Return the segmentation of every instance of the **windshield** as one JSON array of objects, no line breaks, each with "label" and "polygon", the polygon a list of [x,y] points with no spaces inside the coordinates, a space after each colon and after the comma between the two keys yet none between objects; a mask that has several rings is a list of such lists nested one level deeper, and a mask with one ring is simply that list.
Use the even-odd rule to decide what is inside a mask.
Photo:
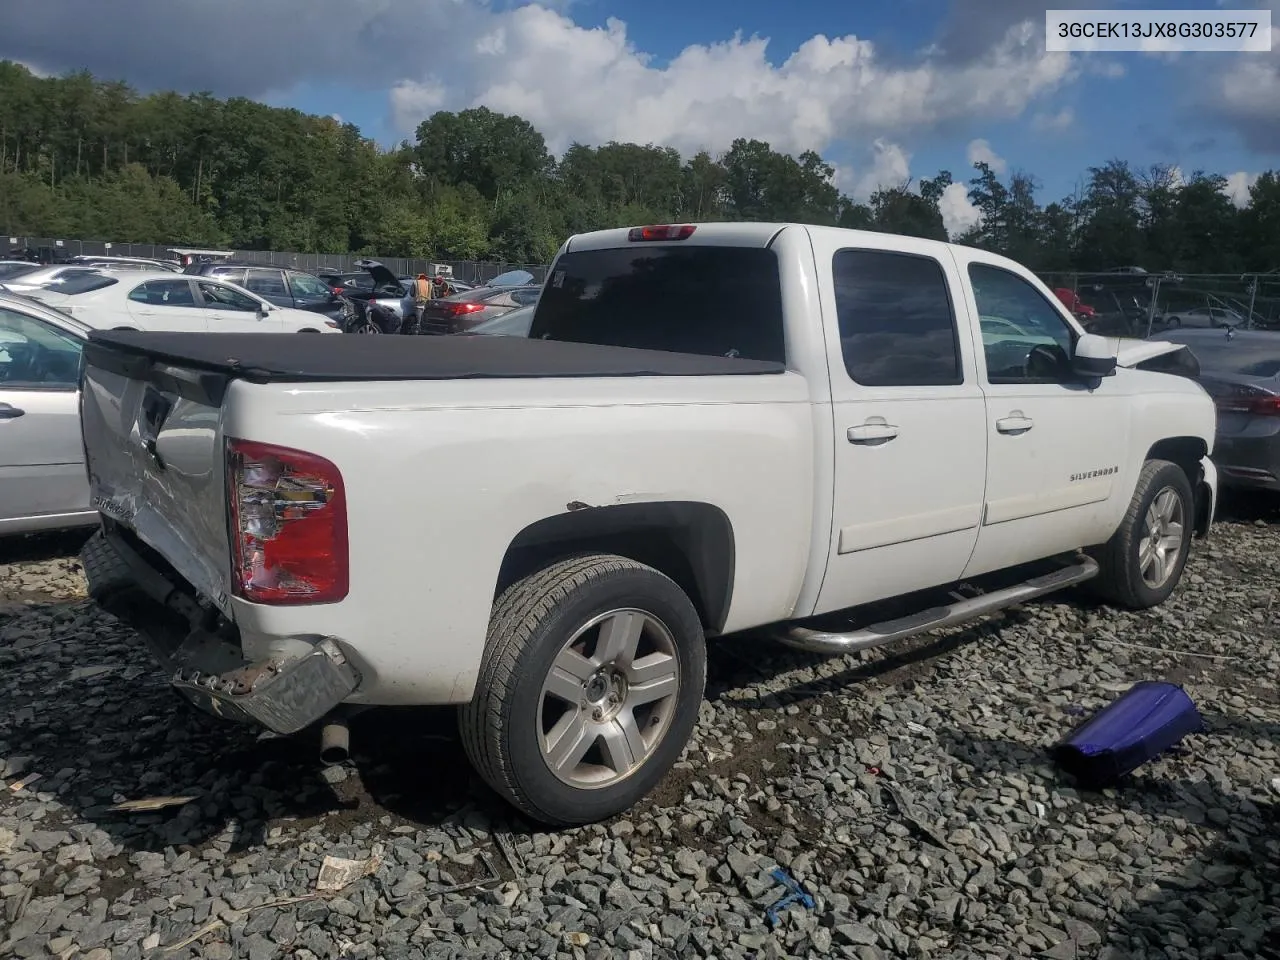
[{"label": "windshield", "polygon": [[568,252],[558,259],[540,297],[529,335],[534,338],[623,346],[713,356],[730,356],[777,362],[786,360],[778,260],[774,251],[762,248],[635,243],[622,248]]}]

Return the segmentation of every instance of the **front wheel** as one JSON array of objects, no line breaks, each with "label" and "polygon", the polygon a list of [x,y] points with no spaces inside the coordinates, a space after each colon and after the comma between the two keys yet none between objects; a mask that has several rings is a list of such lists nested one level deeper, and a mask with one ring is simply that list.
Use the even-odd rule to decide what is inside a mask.
[{"label": "front wheel", "polygon": [[502,592],[494,606],[481,671],[473,699],[458,711],[462,740],[472,764],[489,785],[523,813],[546,824],[560,826],[595,822],[629,809],[649,793],[680,756],[696,721],[705,683],[706,655],[702,625],[691,601],[675,583],[655,569],[619,556],[592,554],[560,561],[521,579]]},{"label": "front wheel", "polygon": [[1117,532],[1094,554],[1102,570],[1093,582],[1095,591],[1105,599],[1132,609],[1146,609],[1163,603],[1179,584],[1188,557],[1195,516],[1192,487],[1187,475],[1177,464],[1162,460],[1150,460],[1144,464],[1128,510]]}]

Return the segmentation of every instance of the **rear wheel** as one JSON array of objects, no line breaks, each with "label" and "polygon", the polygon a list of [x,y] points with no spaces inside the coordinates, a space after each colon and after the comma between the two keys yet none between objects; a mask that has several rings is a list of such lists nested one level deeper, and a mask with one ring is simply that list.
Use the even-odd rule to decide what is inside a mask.
[{"label": "rear wheel", "polygon": [[459,718],[464,747],[477,771],[503,798],[532,818],[555,826],[599,821],[630,808],[648,794],[679,757],[695,724],[705,682],[706,654],[701,622],[690,600],[676,584],[655,569],[616,555],[586,555],[558,562],[507,587],[495,603],[482,667],[473,700],[460,709]]},{"label": "rear wheel", "polygon": [[1108,543],[1097,550],[1095,555],[1101,567],[1100,575],[1093,581],[1094,591],[1107,600],[1132,609],[1145,609],[1162,603],[1178,585],[1187,561],[1195,517],[1193,494],[1189,479],[1179,465],[1163,460],[1150,460],[1144,464],[1129,508],[1119,528]]}]

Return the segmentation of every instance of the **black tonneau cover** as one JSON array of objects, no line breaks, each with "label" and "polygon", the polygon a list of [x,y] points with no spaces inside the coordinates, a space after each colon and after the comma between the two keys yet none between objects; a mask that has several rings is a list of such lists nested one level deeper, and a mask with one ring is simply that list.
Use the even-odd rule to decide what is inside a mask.
[{"label": "black tonneau cover", "polygon": [[218,379],[242,379],[257,383],[286,382],[383,381],[494,378],[686,376],[778,374],[786,371],[782,363],[567,342],[496,336],[370,336],[286,333],[273,334],[226,334],[117,331],[93,331],[86,349],[86,362],[137,379],[148,379],[155,364],[179,366],[216,375]]}]

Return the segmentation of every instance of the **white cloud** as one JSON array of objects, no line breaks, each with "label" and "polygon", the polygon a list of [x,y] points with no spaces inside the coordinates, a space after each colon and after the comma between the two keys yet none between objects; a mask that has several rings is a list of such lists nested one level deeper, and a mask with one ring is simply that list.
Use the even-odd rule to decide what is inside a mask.
[{"label": "white cloud", "polygon": [[1215,120],[1224,121],[1234,128],[1249,147],[1258,152],[1274,152],[1280,149],[1280,2],[1272,0],[1259,6],[1270,9],[1272,22],[1271,36],[1272,48],[1270,52],[1262,52],[1222,55],[1222,68],[1196,77],[1196,85],[1207,113]]},{"label": "white cloud", "polygon": [[[610,18],[603,27],[586,28],[553,11],[532,4],[494,17],[496,26],[483,32],[470,57],[449,70],[437,64],[437,72],[453,80],[449,100],[520,114],[544,132],[554,150],[572,141],[599,142],[615,139],[670,144],[686,152],[700,148],[723,149],[736,136],[758,137],[783,150],[823,149],[836,140],[903,134],[955,119],[1017,117],[1037,98],[1067,83],[1074,74],[1070,55],[1045,53],[1028,24],[1016,26],[984,58],[952,67],[928,62],[901,67],[882,62],[873,43],[854,36],[810,38],[779,64],[767,59],[768,39],[738,34],[720,43],[688,46],[662,67],[633,45],[624,22]],[[502,57],[487,54],[500,47]]]},{"label": "white cloud", "polygon": [[878,138],[873,145],[873,155],[870,170],[855,180],[851,197],[861,200],[865,200],[878,189],[898,187],[910,178],[910,154],[899,145]]},{"label": "white cloud", "polygon": [[330,114],[330,118],[334,120],[337,124],[343,124],[344,122],[343,118],[339,113]]},{"label": "white cloud", "polygon": [[1237,208],[1244,208],[1249,204],[1250,198],[1249,191],[1260,175],[1241,171],[1226,175],[1227,182],[1223,191]]},{"label": "white cloud", "polygon": [[[84,67],[103,77],[123,78],[145,89],[210,90],[220,95],[258,96],[315,81],[385,91],[396,134],[409,135],[430,112],[482,104],[499,111],[519,113],[540,129],[557,153],[574,140],[597,144],[612,139],[671,144],[684,152],[725,149],[736,136],[762,138],[783,151],[829,148],[832,144],[886,139],[901,143],[915,133],[1018,118],[1078,76],[1083,66],[1072,54],[1045,52],[1042,16],[1018,12],[1019,21],[986,35],[970,56],[922,56],[908,62],[887,60],[873,42],[857,36],[812,36],[792,51],[776,49],[766,38],[735,33],[715,43],[689,45],[665,62],[636,46],[624,22],[611,18],[599,27],[577,25],[561,0],[514,5],[478,0],[219,0],[219,16],[210,19],[202,6],[162,0],[43,0],[0,31],[0,55],[35,61],[52,71]],[[405,41],[405,23],[420,35],[445,37],[425,55]]]},{"label": "white cloud", "polygon": [[405,79],[398,82],[392,87],[389,96],[391,113],[396,129],[410,135],[420,122],[444,106],[447,98],[445,88],[437,82],[430,80],[423,82]]},{"label": "white cloud", "polygon": [[1075,116],[1073,108],[1065,107],[1057,112],[1040,112],[1033,115],[1031,123],[1033,129],[1039,132],[1053,133],[1066,131],[1074,124]]},{"label": "white cloud", "polygon": [[1001,175],[1007,171],[1007,164],[1004,158],[995,153],[986,139],[974,139],[967,146],[967,160],[970,166],[982,162],[987,164],[994,173]]},{"label": "white cloud", "polygon": [[948,235],[954,239],[981,222],[981,215],[978,209],[969,199],[967,187],[960,183],[952,183],[943,192],[939,202],[939,209]]}]

